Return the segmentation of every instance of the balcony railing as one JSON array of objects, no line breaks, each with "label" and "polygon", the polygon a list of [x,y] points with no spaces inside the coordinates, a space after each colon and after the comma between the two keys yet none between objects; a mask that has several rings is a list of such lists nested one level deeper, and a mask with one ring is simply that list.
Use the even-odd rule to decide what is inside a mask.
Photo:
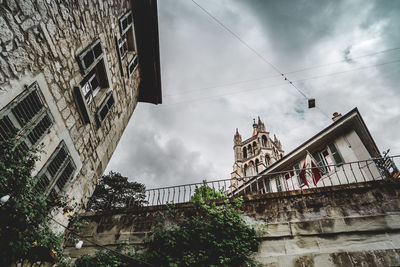
[{"label": "balcony railing", "polygon": [[[376,180],[393,179],[387,168],[387,162],[400,161],[400,155],[390,157],[380,158],[351,162],[335,165],[325,165],[312,168],[308,168],[297,170],[289,170],[259,174],[252,176],[209,181],[172,186],[149,189],[145,190],[145,202],[144,206],[149,206],[184,203],[191,202],[195,198],[207,195],[207,199],[225,198],[245,195],[266,194],[288,191],[298,190],[301,195],[305,189],[324,187],[329,187],[346,184],[363,183]],[[130,198],[125,201],[119,202],[113,205],[115,201],[111,200],[107,209],[114,209],[130,207],[137,207],[137,199]],[[120,196],[114,196],[115,200],[120,198]],[[303,172],[302,176],[299,172]]]},{"label": "balcony railing", "polygon": [[[174,186],[156,188],[146,190],[147,207],[148,206],[183,203],[190,202],[196,192],[200,194],[205,191],[199,189],[205,186],[209,187],[208,191],[208,195],[219,197],[223,194],[229,197],[244,195],[265,194],[275,192],[279,192],[297,190],[302,190],[312,188],[333,186],[347,184],[369,182],[367,181],[381,180],[389,178],[389,174],[383,165],[381,158],[351,162],[338,165],[327,165],[297,170],[289,170],[231,179],[226,179],[200,182]],[[300,178],[299,172],[304,170],[305,175]],[[389,157],[392,161],[400,156]],[[289,173],[294,174],[287,179]],[[316,177],[315,173],[321,176]]]}]

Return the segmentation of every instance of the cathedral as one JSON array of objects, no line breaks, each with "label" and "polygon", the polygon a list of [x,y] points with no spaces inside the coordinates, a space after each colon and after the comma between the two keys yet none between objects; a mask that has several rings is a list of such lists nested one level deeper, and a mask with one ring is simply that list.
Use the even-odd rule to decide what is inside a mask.
[{"label": "cathedral", "polygon": [[273,141],[270,134],[266,129],[264,124],[258,116],[258,122],[256,123],[254,119],[252,136],[242,142],[242,138],[237,128],[233,139],[234,143],[234,157],[235,161],[233,167],[233,172],[231,173],[232,183],[237,185],[238,181],[234,178],[246,177],[255,175],[263,171],[269,166],[283,157],[284,153],[280,142],[275,135]]}]

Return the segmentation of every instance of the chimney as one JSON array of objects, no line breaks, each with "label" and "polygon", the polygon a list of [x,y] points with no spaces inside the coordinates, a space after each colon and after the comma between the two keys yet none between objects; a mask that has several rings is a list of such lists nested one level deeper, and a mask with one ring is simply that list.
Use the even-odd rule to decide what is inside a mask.
[{"label": "chimney", "polygon": [[334,112],[333,115],[332,119],[334,122],[341,118],[342,116],[342,114],[337,112]]}]

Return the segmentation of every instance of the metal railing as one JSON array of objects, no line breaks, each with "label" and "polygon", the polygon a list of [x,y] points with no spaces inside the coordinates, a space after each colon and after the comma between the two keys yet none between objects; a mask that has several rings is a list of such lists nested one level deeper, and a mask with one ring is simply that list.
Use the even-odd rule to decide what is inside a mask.
[{"label": "metal railing", "polygon": [[117,195],[109,196],[109,200],[103,200],[103,210],[143,206],[150,206],[172,204],[185,203],[190,202],[200,197],[211,199],[225,198],[246,195],[265,194],[297,190],[301,193],[304,189],[335,186],[340,185],[358,183],[363,183],[376,180],[382,180],[390,177],[387,166],[388,159],[392,162],[400,160],[400,155],[396,156],[381,158],[377,158],[334,165],[319,165],[313,168],[296,169],[274,172],[266,172],[255,175],[243,177],[200,182],[180,185],[148,189],[143,193],[138,193],[132,197],[124,195]]},{"label": "metal railing", "polygon": [[[155,188],[146,190],[146,206],[173,204],[190,202],[195,194],[205,194],[205,190],[199,189],[206,186],[209,188],[206,193],[210,197],[221,198],[221,195],[228,197],[244,195],[265,194],[275,192],[279,192],[340,185],[347,184],[369,182],[367,181],[382,180],[388,178],[388,174],[381,164],[382,158],[365,160],[346,163],[335,165],[322,165],[317,167],[295,170],[295,169],[243,177],[193,183],[174,186]],[[392,156],[391,160],[400,156]],[[304,175],[299,175],[302,170]]]}]

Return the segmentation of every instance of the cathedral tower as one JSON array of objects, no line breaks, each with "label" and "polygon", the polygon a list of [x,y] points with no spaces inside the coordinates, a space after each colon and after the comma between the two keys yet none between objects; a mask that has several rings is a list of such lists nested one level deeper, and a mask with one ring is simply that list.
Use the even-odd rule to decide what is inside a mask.
[{"label": "cathedral tower", "polygon": [[234,143],[234,157],[235,161],[233,167],[233,172],[231,173],[232,183],[236,180],[235,178],[250,176],[256,175],[267,168],[269,166],[283,157],[284,153],[280,142],[275,135],[273,141],[270,137],[270,133],[266,131],[266,128],[259,116],[257,124],[254,118],[253,123],[253,132],[251,137],[243,141],[237,128],[233,139]]}]

